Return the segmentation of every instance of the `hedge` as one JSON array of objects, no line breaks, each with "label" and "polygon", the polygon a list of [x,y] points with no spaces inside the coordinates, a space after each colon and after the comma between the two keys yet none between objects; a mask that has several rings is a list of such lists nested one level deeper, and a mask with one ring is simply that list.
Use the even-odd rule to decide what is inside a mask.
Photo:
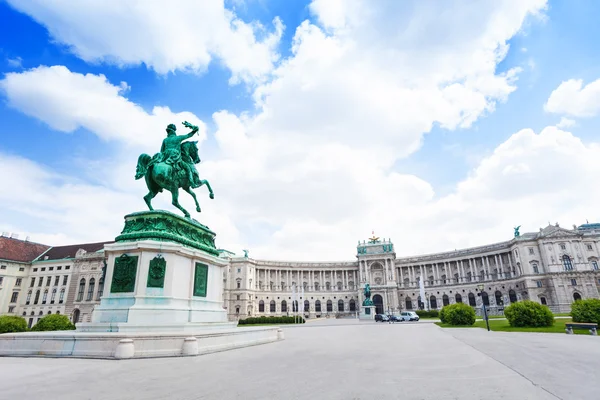
[{"label": "hedge", "polygon": [[548,307],[533,301],[526,300],[513,303],[504,309],[504,314],[511,326],[516,327],[536,327],[553,326],[554,322],[554,315]]},{"label": "hedge", "polygon": [[71,322],[67,316],[62,314],[49,314],[40,319],[36,324],[31,330],[34,331],[49,331],[68,330],[72,330],[76,329],[75,325],[71,323]]},{"label": "hedge", "polygon": [[593,323],[600,324],[600,299],[587,299],[585,300],[579,300],[574,302],[571,307],[571,314],[573,322]]},{"label": "hedge", "polygon": [[441,322],[447,324],[457,326],[470,326],[474,324],[476,319],[476,314],[474,309],[470,306],[466,304],[462,303],[458,303],[445,306],[440,310],[439,315]]},{"label": "hedge", "polygon": [[27,331],[27,322],[23,317],[19,316],[14,316],[7,315],[3,316],[0,316],[0,333],[6,333],[23,332]]},{"label": "hedge", "polygon": [[439,311],[437,310],[432,310],[426,311],[428,310],[416,310],[417,315],[421,318],[438,318],[439,316]]},{"label": "hedge", "polygon": [[279,317],[273,316],[263,316],[259,317],[252,317],[238,320],[239,325],[264,324],[284,324],[305,323],[304,317],[299,316],[295,317],[291,316],[283,316]]}]

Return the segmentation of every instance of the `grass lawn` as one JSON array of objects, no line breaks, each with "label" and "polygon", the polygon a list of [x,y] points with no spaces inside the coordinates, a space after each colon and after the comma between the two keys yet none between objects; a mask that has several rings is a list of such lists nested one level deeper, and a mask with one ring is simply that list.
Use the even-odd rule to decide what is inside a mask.
[{"label": "grass lawn", "polygon": [[[572,321],[569,319],[556,319],[554,325],[551,327],[541,327],[537,328],[525,327],[522,328],[518,327],[511,327],[507,320],[498,320],[490,319],[489,323],[491,331],[518,332],[533,332],[556,333],[561,333],[565,334],[565,324]],[[480,328],[487,329],[485,321],[477,319],[474,325],[466,328]],[[460,328],[457,326],[452,326],[447,324],[437,323],[435,324],[443,328]],[[574,330],[574,334],[589,334],[588,330]]]}]

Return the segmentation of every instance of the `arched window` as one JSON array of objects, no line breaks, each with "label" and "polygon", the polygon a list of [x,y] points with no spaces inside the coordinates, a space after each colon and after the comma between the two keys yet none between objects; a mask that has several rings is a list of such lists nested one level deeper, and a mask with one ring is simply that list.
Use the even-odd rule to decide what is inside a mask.
[{"label": "arched window", "polygon": [[547,305],[547,301],[545,297],[540,297],[540,301],[542,305]]},{"label": "arched window", "polygon": [[437,300],[435,296],[433,294],[430,298],[430,308],[433,309],[437,309]]},{"label": "arched window", "polygon": [[321,304],[320,300],[316,300],[315,303],[315,311],[317,312],[321,312]]},{"label": "arched window", "polygon": [[454,275],[454,281],[455,283],[459,283],[459,274],[457,273],[455,274]]},{"label": "arched window", "polygon": [[43,294],[42,300],[42,304],[46,304],[48,293],[48,289],[46,289]]},{"label": "arched window", "polygon": [[354,312],[352,311],[356,311],[356,304],[354,299],[351,299],[349,302],[349,311]]},{"label": "arched window", "polygon": [[88,291],[86,300],[89,301],[90,301],[93,299],[93,295],[95,287],[95,279],[93,278],[91,278],[89,282]]},{"label": "arched window", "polygon": [[270,309],[269,309],[271,313],[275,313],[276,311],[276,303],[273,299],[271,302],[270,300]]},{"label": "arched window", "polygon": [[483,303],[486,306],[490,306],[489,299],[487,292],[483,291],[482,293],[481,291],[481,296]]},{"label": "arched window", "polygon": [[446,283],[447,278],[445,274],[443,274],[442,276],[441,274],[441,279],[443,284],[447,284]]},{"label": "arched window", "polygon": [[343,290],[343,287],[342,282],[337,282],[337,290],[339,291]]},{"label": "arched window", "polygon": [[102,278],[100,278],[98,288],[96,300],[100,300],[103,295],[104,281],[104,279]]},{"label": "arched window", "polygon": [[29,291],[27,295],[26,301],[26,305],[30,304],[31,297],[32,293],[32,291]]},{"label": "arched window", "polygon": [[343,312],[344,310],[344,301],[340,299],[338,302],[338,312]]},{"label": "arched window", "polygon": [[445,293],[443,296],[443,306],[445,306],[449,305],[449,298]]},{"label": "arched window", "polygon": [[304,291],[308,291],[308,284],[309,283],[305,282],[304,281],[303,286]]},{"label": "arched window", "polygon": [[62,288],[60,292],[59,299],[59,303],[62,303],[64,299],[65,289],[66,288]]},{"label": "arched window", "polygon": [[472,281],[472,276],[471,272],[467,272],[467,281],[470,282]]},{"label": "arched window", "polygon": [[308,300],[305,300],[304,303],[304,312],[309,312],[310,310],[310,304]]},{"label": "arched window", "polygon": [[80,321],[79,320],[80,313],[79,309],[76,309],[73,311],[72,322],[75,324]]},{"label": "arched window", "polygon": [[405,302],[405,308],[408,310],[412,310],[413,308],[412,302],[410,297],[406,297]]},{"label": "arched window", "polygon": [[57,309],[56,314],[60,314],[60,311],[58,310]]},{"label": "arched window", "polygon": [[40,310],[39,313],[40,317],[41,316],[43,315],[43,311]]},{"label": "arched window", "polygon": [[40,295],[40,290],[37,290],[34,301],[34,304],[38,304]]},{"label": "arched window", "polygon": [[495,294],[495,301],[497,306],[499,306],[503,305],[503,301],[502,294],[500,291],[496,291]]},{"label": "arched window", "polygon": [[569,256],[565,254],[562,258],[564,267],[566,271],[570,271],[573,270],[572,262],[570,257]]},{"label": "arched window", "polygon": [[47,315],[50,315],[51,313],[51,311],[49,311],[48,310]]},{"label": "arched window", "polygon": [[83,299],[85,287],[85,284],[86,282],[84,278],[80,279],[79,288],[77,299],[76,301],[82,301]]},{"label": "arched window", "polygon": [[327,312],[331,312],[333,311],[333,307],[332,302],[331,300],[328,300],[326,304],[327,310]]},{"label": "arched window", "polygon": [[511,303],[517,302],[518,300],[515,291],[511,289],[510,291],[509,289],[509,299]]},{"label": "arched window", "polygon": [[269,281],[269,290],[272,291],[273,291],[274,282],[273,284],[272,280],[270,283]]},{"label": "arched window", "polygon": [[430,276],[428,277],[429,285],[433,286],[434,284],[434,277],[432,276]]},{"label": "arched window", "polygon": [[353,281],[349,281],[348,284],[349,289],[352,290],[354,289],[354,283]]},{"label": "arched window", "polygon": [[573,295],[574,302],[575,301],[582,300],[582,299],[581,295],[577,292],[576,291]]},{"label": "arched window", "polygon": [[57,293],[57,289],[55,288],[53,288],[50,301],[52,305],[55,301],[56,293]]},{"label": "arched window", "polygon": [[470,306],[474,307],[476,306],[476,302],[475,295],[473,293],[469,293],[468,297],[469,303]]},{"label": "arched window", "polygon": [[458,293],[456,293],[455,298],[455,302],[458,303],[462,303],[462,296]]},{"label": "arched window", "polygon": [[329,291],[331,290],[331,286],[330,282],[326,282],[326,290]]},{"label": "arched window", "polygon": [[259,302],[259,312],[264,312],[264,302],[265,301],[261,300]]},{"label": "arched window", "polygon": [[282,300],[281,305],[281,312],[287,312],[287,302],[284,300]]},{"label": "arched window", "polygon": [[240,311],[240,306],[236,306],[235,309],[236,316],[237,315],[239,315]]},{"label": "arched window", "polygon": [[319,291],[320,290],[319,285],[318,281],[317,283],[316,281],[314,284],[315,291]]},{"label": "arched window", "polygon": [[282,291],[286,290],[286,287],[285,282],[280,282],[280,287]]}]

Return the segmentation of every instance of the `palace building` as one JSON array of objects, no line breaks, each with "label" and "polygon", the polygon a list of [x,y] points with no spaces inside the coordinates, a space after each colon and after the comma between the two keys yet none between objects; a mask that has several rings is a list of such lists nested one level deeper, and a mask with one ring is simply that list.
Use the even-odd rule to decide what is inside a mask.
[{"label": "palace building", "polygon": [[[362,288],[369,282],[377,313],[395,313],[422,308],[437,309],[452,303],[463,302],[479,309],[483,303],[494,313],[501,313],[504,306],[522,299],[528,299],[547,305],[555,312],[568,312],[572,302],[578,299],[599,298],[600,276],[600,224],[585,224],[568,230],[556,224],[542,228],[537,232],[523,234],[503,242],[456,251],[398,258],[392,241],[374,237],[357,245],[356,261],[336,262],[305,262],[260,260],[223,253],[231,262],[226,274],[224,298],[229,317],[233,320],[250,316],[289,315],[298,309],[307,319],[357,314],[363,301]],[[422,277],[425,288],[425,299],[419,296],[419,281]],[[293,291],[304,293],[297,304],[292,302]]]},{"label": "palace building", "polygon": [[[229,251],[221,251],[221,257],[229,260],[229,266],[223,276],[224,284],[223,302],[231,321],[252,316],[271,316],[290,315],[296,311],[307,318],[319,318],[357,315],[362,305],[364,284],[369,283],[377,313],[392,313],[423,308],[438,309],[448,304],[463,302],[480,310],[482,304],[488,306],[491,313],[502,313],[503,307],[518,300],[527,299],[547,305],[555,312],[569,312],[573,300],[600,297],[600,224],[596,223],[566,229],[556,224],[499,243],[442,253],[398,257],[392,241],[373,237],[357,244],[356,260],[336,262],[271,261],[254,259],[246,255],[240,257]],[[103,293],[104,244],[110,242],[92,243],[53,247],[3,236],[0,240],[0,314],[23,315],[32,326],[44,315],[51,313],[65,313],[75,322],[88,322],[92,311]],[[420,296],[419,281],[422,277],[425,288],[425,299]],[[294,303],[294,293],[298,293],[299,301]]]}]

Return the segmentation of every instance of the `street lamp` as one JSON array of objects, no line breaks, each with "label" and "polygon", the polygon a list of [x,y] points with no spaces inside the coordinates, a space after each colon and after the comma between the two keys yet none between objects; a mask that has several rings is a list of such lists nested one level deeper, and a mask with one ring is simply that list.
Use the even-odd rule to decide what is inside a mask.
[{"label": "street lamp", "polygon": [[490,331],[488,315],[487,316],[487,311],[485,303],[483,299],[482,293],[484,289],[484,284],[478,284],[477,286],[479,290],[478,297],[479,295],[482,299],[483,311],[483,317],[486,323],[487,329],[489,331]]}]

